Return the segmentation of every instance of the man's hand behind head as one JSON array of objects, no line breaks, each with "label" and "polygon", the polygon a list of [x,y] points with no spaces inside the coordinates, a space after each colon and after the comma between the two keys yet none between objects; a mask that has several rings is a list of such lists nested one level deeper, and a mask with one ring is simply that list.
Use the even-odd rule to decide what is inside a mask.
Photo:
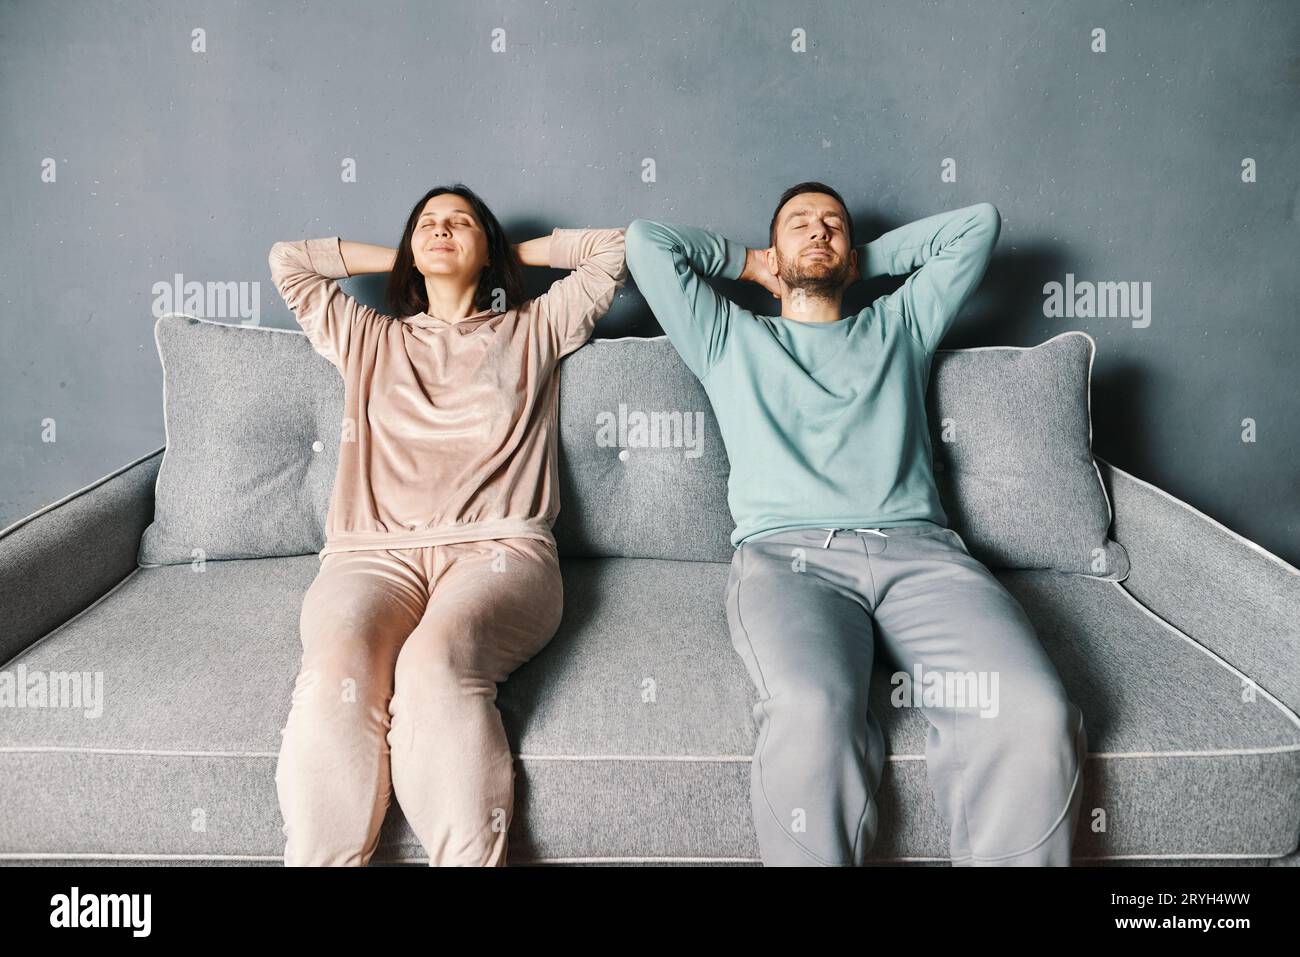
[{"label": "man's hand behind head", "polygon": [[761,286],[779,300],[783,298],[784,292],[783,285],[776,275],[768,268],[766,260],[768,250],[764,250],[749,248],[746,252],[746,262],[739,280],[753,282]]}]

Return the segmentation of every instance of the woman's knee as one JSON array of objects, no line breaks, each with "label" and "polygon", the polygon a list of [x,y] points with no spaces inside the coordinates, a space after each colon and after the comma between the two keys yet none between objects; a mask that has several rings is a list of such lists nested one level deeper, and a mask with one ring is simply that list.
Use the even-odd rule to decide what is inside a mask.
[{"label": "woman's knee", "polygon": [[433,704],[463,697],[476,693],[495,693],[498,675],[490,665],[478,631],[468,619],[457,616],[455,621],[444,621],[435,627],[421,627],[400,651],[394,669],[393,707],[395,711],[406,700]]}]

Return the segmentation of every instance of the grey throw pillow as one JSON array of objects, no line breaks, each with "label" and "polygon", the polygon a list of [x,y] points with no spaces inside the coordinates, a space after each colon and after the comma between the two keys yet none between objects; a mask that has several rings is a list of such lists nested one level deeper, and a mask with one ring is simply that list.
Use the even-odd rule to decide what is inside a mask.
[{"label": "grey throw pillow", "polygon": [[198,558],[227,559],[309,554],[324,548],[324,525],[336,469],[343,407],[343,380],[334,366],[313,350],[302,332],[218,323],[185,316],[168,315],[156,320],[155,337],[163,369],[163,399],[166,446],[155,488],[155,514],[142,539],[137,561],[144,565],[184,563]]},{"label": "grey throw pillow", "polygon": [[1090,383],[1096,342],[1086,333],[1071,330],[1033,347],[992,347],[936,351],[927,403],[934,457],[935,480],[951,525],[965,541],[971,554],[992,568],[1047,568],[1120,582],[1129,575],[1129,558],[1121,545],[1108,537],[1113,515],[1103,482],[1091,452]]}]

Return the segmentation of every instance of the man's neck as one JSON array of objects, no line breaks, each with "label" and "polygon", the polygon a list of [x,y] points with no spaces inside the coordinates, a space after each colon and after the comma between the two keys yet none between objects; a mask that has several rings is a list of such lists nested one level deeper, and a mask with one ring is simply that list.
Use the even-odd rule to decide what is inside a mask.
[{"label": "man's neck", "polygon": [[810,324],[835,322],[841,320],[841,296],[830,299],[798,294],[800,290],[795,290],[795,295],[789,296],[782,300],[781,317]]}]

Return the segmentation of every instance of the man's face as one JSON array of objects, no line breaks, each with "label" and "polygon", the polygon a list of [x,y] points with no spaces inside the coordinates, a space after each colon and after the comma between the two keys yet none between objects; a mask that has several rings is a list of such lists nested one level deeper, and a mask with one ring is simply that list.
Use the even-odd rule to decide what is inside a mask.
[{"label": "man's face", "polygon": [[774,273],[792,291],[803,289],[804,295],[819,298],[837,298],[857,275],[856,252],[850,247],[843,207],[831,195],[810,192],[799,194],[787,202],[778,215],[772,255],[775,259]]}]

